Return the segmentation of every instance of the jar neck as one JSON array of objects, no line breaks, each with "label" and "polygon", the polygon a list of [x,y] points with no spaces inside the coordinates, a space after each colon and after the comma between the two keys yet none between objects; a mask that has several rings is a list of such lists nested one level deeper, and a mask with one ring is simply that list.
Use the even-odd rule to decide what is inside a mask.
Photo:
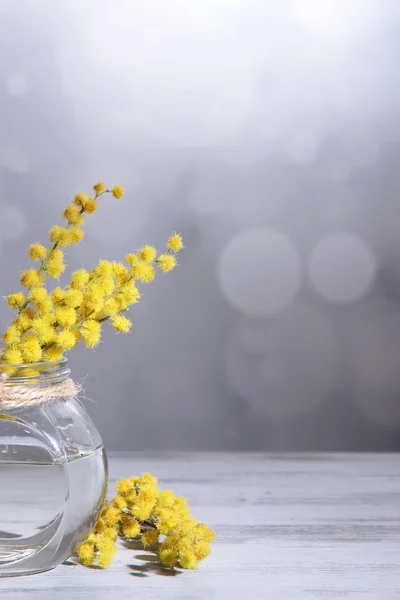
[{"label": "jar neck", "polygon": [[21,365],[7,365],[0,362],[0,374],[5,373],[7,377],[4,383],[6,386],[25,385],[32,385],[49,386],[59,384],[65,381],[69,378],[71,371],[68,365],[68,359],[64,357],[58,361],[48,362],[43,362]]}]

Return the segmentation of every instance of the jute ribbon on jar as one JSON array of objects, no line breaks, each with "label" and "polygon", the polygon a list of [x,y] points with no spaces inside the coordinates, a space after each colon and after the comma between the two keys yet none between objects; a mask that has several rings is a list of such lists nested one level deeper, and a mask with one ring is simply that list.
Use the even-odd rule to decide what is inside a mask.
[{"label": "jute ribbon on jar", "polygon": [[66,398],[76,397],[79,391],[77,386],[74,381],[70,378],[62,382],[44,387],[24,385],[15,385],[11,386],[7,383],[8,375],[4,373],[0,376],[0,408],[5,409],[28,406],[59,399]]}]

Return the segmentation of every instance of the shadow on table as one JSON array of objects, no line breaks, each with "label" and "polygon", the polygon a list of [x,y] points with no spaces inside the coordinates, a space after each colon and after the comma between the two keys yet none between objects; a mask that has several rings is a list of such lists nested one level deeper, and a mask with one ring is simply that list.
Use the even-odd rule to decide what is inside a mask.
[{"label": "shadow on table", "polygon": [[[135,553],[134,558],[143,562],[145,564],[128,564],[127,566],[132,576],[142,578],[154,574],[169,577],[174,577],[182,573],[182,570],[174,568],[168,568],[161,565],[156,550],[150,548],[145,550],[140,542],[135,540],[125,540],[122,545],[126,549],[131,550]],[[63,565],[68,566],[81,566],[76,556],[72,556],[64,562]],[[101,570],[101,567],[94,565],[86,565],[85,568]]]},{"label": "shadow on table", "polygon": [[[137,559],[144,562],[144,564],[128,564],[127,566],[131,571],[131,575],[140,578],[147,577],[153,574],[170,577],[174,577],[182,573],[182,570],[168,568],[161,565],[156,551],[150,548],[145,550],[140,542],[133,540],[128,541],[124,541],[123,546],[127,549],[135,551],[135,557]],[[136,554],[137,551],[140,551],[140,554]]]}]

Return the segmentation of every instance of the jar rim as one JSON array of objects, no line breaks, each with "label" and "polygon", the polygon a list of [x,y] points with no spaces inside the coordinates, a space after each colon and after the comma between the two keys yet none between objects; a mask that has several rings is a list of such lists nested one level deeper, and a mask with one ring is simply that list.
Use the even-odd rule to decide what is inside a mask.
[{"label": "jar rim", "polygon": [[5,370],[14,368],[17,369],[32,369],[34,370],[38,368],[53,367],[58,366],[62,367],[68,364],[68,358],[64,356],[60,359],[55,361],[40,361],[33,363],[26,363],[22,364],[16,363],[10,364],[12,363],[4,363],[0,362],[0,372]]},{"label": "jar rim", "polygon": [[52,385],[64,382],[69,378],[71,371],[68,365],[68,360],[65,356],[56,361],[42,362],[16,365],[0,363],[0,375],[5,374],[6,378],[3,384],[7,386],[18,385]]}]

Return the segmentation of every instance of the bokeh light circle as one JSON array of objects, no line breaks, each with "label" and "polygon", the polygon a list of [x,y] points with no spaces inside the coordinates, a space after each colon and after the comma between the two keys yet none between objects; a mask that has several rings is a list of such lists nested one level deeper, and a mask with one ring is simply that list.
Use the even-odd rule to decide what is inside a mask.
[{"label": "bokeh light circle", "polygon": [[355,235],[340,232],[329,235],[322,239],[313,249],[308,266],[308,276],[313,287],[321,296],[333,302],[343,303],[356,301],[366,294],[373,282],[377,266],[375,256],[364,240]]},{"label": "bokeh light circle", "polygon": [[254,315],[265,315],[277,313],[285,309],[292,301],[301,284],[302,274],[299,256],[291,241],[285,236],[274,230],[266,228],[253,228],[243,231],[230,241],[222,253],[218,267],[218,280],[225,297],[233,307],[244,313]]},{"label": "bokeh light circle", "polygon": [[336,370],[337,353],[335,336],[330,321],[324,316],[308,306],[295,304],[283,313],[273,318],[257,319],[245,317],[234,328],[228,340],[226,366],[228,381],[232,388],[255,409],[277,418],[287,418],[312,410],[322,403],[333,386]]}]

